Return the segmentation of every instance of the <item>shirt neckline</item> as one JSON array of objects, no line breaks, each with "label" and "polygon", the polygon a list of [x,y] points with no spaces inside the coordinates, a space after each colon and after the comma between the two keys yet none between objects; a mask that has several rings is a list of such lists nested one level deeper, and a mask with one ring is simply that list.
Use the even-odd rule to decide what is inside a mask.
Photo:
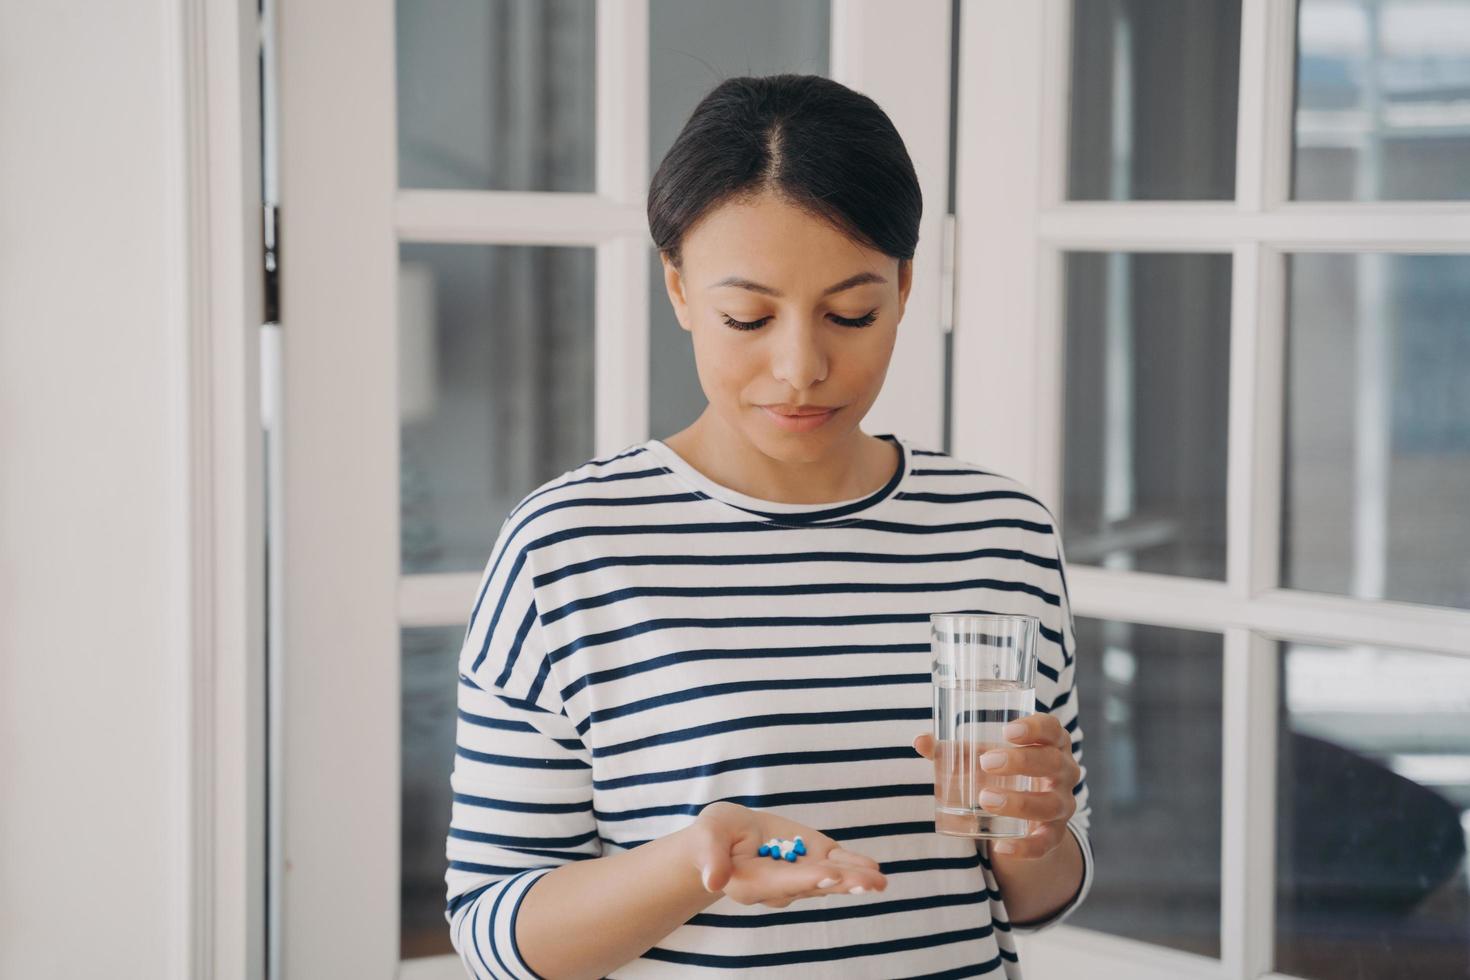
[{"label": "shirt neckline", "polygon": [[809,503],[794,503],[769,500],[745,494],[712,480],[694,467],[661,439],[655,438],[646,441],[643,445],[677,476],[703,496],[726,504],[745,512],[773,522],[790,524],[843,523],[868,515],[863,513],[894,496],[907,479],[911,466],[912,451],[907,441],[891,433],[874,435],[895,445],[899,451],[899,462],[892,475],[882,487],[866,495],[841,501]]}]

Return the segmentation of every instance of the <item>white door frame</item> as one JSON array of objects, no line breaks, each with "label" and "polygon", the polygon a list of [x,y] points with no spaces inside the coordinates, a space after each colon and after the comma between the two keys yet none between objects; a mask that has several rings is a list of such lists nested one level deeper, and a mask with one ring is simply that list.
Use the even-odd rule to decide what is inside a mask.
[{"label": "white door frame", "polygon": [[[400,576],[396,324],[397,248],[400,241],[575,245],[596,247],[596,452],[602,455],[647,437],[649,288],[647,219],[648,0],[601,0],[597,4],[597,190],[594,194],[397,190],[393,7],[389,0],[281,0],[278,13],[282,259],[283,674],[281,796],[284,857],[279,891],[281,976],[462,976],[454,956],[399,963],[399,628],[463,624],[479,573]],[[884,0],[849,0],[833,5],[833,73],[868,92],[890,113],[908,145],[929,203],[900,349],[868,426],[939,445],[943,409],[940,242],[947,175],[949,6],[905,4],[902,18]]]},{"label": "white door frame", "polygon": [[169,6],[172,95],[178,124],[168,134],[170,156],[178,168],[177,228],[181,337],[181,412],[188,453],[186,524],[189,657],[183,683],[187,704],[179,754],[181,796],[188,804],[182,866],[186,896],[178,929],[186,944],[177,954],[187,976],[223,980],[262,980],[265,975],[265,640],[263,476],[259,390],[259,336],[263,313],[259,98],[259,21],[255,0],[182,0]]},{"label": "white door frame", "polygon": [[1074,614],[1143,624],[1212,630],[1224,636],[1221,959],[1215,960],[1066,925],[1018,940],[1024,961],[1044,975],[1153,980],[1286,980],[1273,973],[1276,684],[1279,639],[1379,645],[1470,657],[1470,612],[1281,589],[1278,575],[1286,252],[1300,251],[1470,252],[1470,207],[1462,203],[1296,203],[1289,200],[1295,33],[1294,0],[1243,0],[1235,200],[1227,202],[1068,202],[1065,197],[1070,11],[1069,0],[965,0],[961,28],[956,213],[958,246],[953,411],[954,453],[1029,483],[1062,520],[1062,254],[1069,249],[1227,252],[1232,258],[1226,581],[1217,582],[1081,567],[1068,569]]},{"label": "white door frame", "polygon": [[190,638],[187,773],[180,778],[189,789],[186,920],[188,975],[235,980],[264,978],[264,750],[264,548],[258,343],[263,308],[261,228],[258,21],[255,0],[182,0],[172,10],[181,68],[175,96],[179,122],[175,147],[180,165],[179,221],[186,339],[185,395],[190,463],[188,517]]}]

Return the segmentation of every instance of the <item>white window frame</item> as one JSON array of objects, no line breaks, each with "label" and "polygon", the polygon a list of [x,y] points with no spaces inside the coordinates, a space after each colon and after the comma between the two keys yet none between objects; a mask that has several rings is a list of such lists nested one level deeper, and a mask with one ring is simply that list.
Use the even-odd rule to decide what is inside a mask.
[{"label": "white window frame", "polygon": [[[281,735],[272,787],[282,843],[271,868],[272,976],[461,977],[457,956],[399,961],[400,630],[404,627],[463,626],[479,574],[400,575],[396,287],[400,241],[595,247],[596,451],[600,456],[647,437],[649,312],[649,248],[644,206],[648,175],[648,0],[597,0],[596,192],[591,194],[397,190],[392,0],[317,0],[308,4],[281,3],[275,26],[280,68],[281,359],[280,530],[271,565],[281,570],[279,714]],[[832,5],[831,74],[882,103],[906,141],[927,203],[904,326],[884,390],[864,424],[939,447],[943,425],[942,234],[948,173],[950,5],[899,6],[898,0],[843,0]]]},{"label": "white window frame", "polygon": [[955,453],[1009,473],[1040,492],[1061,521],[1063,323],[1060,298],[1063,253],[1070,249],[1228,252],[1232,257],[1226,577],[1222,583],[1077,566],[1069,569],[1073,614],[1134,623],[1215,631],[1224,636],[1221,882],[1221,957],[1217,960],[1065,925],[1019,940],[1024,962],[1043,975],[1170,980],[1287,980],[1273,971],[1276,672],[1280,640],[1387,646],[1470,657],[1470,611],[1316,594],[1281,588],[1278,566],[1286,255],[1295,252],[1470,253],[1470,206],[1459,203],[1296,203],[1289,200],[1296,17],[1294,0],[1243,0],[1235,200],[1227,202],[1070,202],[1065,199],[1070,10],[1069,0],[966,0],[961,25],[956,217],[958,246],[953,408]]}]

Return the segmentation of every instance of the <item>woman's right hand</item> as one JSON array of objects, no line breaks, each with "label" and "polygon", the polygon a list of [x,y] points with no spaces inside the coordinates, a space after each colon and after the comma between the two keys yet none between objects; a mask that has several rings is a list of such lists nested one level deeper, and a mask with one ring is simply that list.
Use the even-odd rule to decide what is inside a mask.
[{"label": "woman's right hand", "polygon": [[[766,811],[754,810],[725,800],[707,805],[688,829],[693,845],[693,859],[706,891],[726,895],[742,905],[762,904],[781,909],[795,899],[830,894],[859,894],[886,889],[886,879],[875,860],[840,847],[833,839],[814,829]],[[759,855],[759,848],[772,838],[792,839],[800,835],[808,852],[793,863]]]}]

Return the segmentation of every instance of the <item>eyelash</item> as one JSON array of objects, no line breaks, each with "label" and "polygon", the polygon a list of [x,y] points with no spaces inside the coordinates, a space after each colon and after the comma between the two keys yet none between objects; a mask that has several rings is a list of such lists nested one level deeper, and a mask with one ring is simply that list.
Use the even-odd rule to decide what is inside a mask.
[{"label": "eyelash", "polygon": [[[845,318],[833,314],[833,319],[842,326],[857,328],[865,327],[871,324],[876,318],[878,310],[874,309],[864,316],[854,319]],[[745,331],[759,329],[770,317],[762,318],[756,321],[740,321],[722,314],[725,323],[733,329]]]}]

